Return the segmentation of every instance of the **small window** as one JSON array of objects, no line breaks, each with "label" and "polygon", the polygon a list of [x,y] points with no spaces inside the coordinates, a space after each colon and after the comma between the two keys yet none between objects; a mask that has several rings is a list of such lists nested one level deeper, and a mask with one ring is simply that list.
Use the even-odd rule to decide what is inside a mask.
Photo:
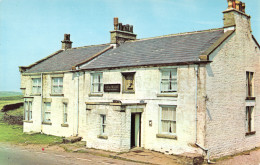
[{"label": "small window", "polygon": [[135,72],[129,72],[125,73],[122,73],[123,77],[123,92],[128,93],[134,93],[135,91]]},{"label": "small window", "polygon": [[254,131],[253,125],[254,121],[254,117],[253,112],[254,107],[252,106],[247,106],[246,109],[246,133],[250,133]]},{"label": "small window", "polygon": [[92,74],[91,75],[92,78],[91,83],[91,93],[102,93],[103,91],[103,77],[102,73],[94,73]]},{"label": "small window", "polygon": [[67,124],[68,119],[68,115],[67,108],[67,106],[68,108],[67,103],[63,103],[63,124]]},{"label": "small window", "polygon": [[55,94],[62,94],[63,92],[63,78],[61,77],[53,77],[52,80],[52,93]]},{"label": "small window", "polygon": [[45,102],[44,105],[44,122],[50,123],[51,121],[51,103],[49,102]]},{"label": "small window", "polygon": [[32,94],[40,94],[41,92],[41,78],[33,78],[32,81]]},{"label": "small window", "polygon": [[161,93],[167,93],[176,92],[177,90],[177,69],[164,69],[166,70],[161,70]]},{"label": "small window", "polygon": [[254,73],[252,72],[246,72],[246,84],[247,88],[246,89],[246,93],[247,97],[253,97],[254,96],[253,85],[254,85],[253,82],[253,77]]},{"label": "small window", "polygon": [[101,117],[101,135],[105,134],[106,132],[106,115],[100,115]]},{"label": "small window", "polygon": [[31,121],[32,119],[32,101],[25,101],[24,106],[24,120]]},{"label": "small window", "polygon": [[176,132],[176,106],[161,106],[160,115],[160,131],[158,132],[165,134],[175,134]]}]

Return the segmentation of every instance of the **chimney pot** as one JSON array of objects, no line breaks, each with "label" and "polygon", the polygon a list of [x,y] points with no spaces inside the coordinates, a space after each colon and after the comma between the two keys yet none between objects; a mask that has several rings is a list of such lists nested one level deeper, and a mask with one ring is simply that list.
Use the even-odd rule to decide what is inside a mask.
[{"label": "chimney pot", "polygon": [[70,34],[64,34],[64,40],[60,42],[62,42],[62,49],[67,50],[67,49],[71,49],[72,47],[72,41],[70,41]]},{"label": "chimney pot", "polygon": [[235,9],[239,10],[240,2],[241,1],[236,0],[235,2],[236,6]]},{"label": "chimney pot", "polygon": [[114,17],[114,30],[118,30],[118,17]]}]

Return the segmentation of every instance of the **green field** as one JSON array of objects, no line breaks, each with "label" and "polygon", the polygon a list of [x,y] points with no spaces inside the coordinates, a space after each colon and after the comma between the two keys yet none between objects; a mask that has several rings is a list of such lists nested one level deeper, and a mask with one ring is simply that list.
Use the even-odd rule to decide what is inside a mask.
[{"label": "green field", "polygon": [[6,91],[0,91],[0,97],[4,97],[13,96],[18,96],[23,94],[20,92]]},{"label": "green field", "polygon": [[26,134],[23,133],[23,126],[17,125],[9,125],[5,123],[0,123],[0,142],[5,142],[17,144],[19,143],[28,144],[55,144],[63,142],[61,137],[51,136],[43,134],[34,134],[30,135]]},{"label": "green field", "polygon": [[[10,125],[2,121],[1,122],[1,117],[2,119],[4,113],[0,111],[0,138],[0,142],[5,142],[17,144],[54,144],[63,142],[61,137],[51,136],[43,134],[37,133],[39,134],[34,134],[30,135],[23,133],[23,126],[19,125]],[[0,108],[1,110],[3,106],[7,104],[11,104],[21,102],[23,102],[23,96],[19,95],[17,96],[10,96],[0,97]],[[8,110],[7,114],[15,116],[22,116],[23,114],[23,107],[21,107],[15,110],[9,111]]]}]

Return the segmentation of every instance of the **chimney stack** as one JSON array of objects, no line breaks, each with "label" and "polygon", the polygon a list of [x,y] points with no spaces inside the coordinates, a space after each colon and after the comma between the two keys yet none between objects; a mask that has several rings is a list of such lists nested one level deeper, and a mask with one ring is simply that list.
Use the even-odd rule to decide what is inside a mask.
[{"label": "chimney stack", "polygon": [[114,20],[114,30],[109,32],[111,33],[111,44],[119,44],[124,42],[128,40],[135,40],[137,35],[133,33],[133,25],[128,25],[130,24],[123,25],[121,22],[120,24],[117,17],[115,17]]},{"label": "chimney stack", "polygon": [[72,41],[70,41],[70,34],[64,34],[64,40],[60,42],[62,42],[62,49],[65,50],[73,48],[72,47]]}]

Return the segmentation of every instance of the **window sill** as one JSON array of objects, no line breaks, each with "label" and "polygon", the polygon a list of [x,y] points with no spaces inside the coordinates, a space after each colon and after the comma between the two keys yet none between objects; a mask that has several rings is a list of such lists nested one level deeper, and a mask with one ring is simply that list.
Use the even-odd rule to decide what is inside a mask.
[{"label": "window sill", "polygon": [[104,135],[98,135],[97,138],[104,139],[108,139],[108,136]]},{"label": "window sill", "polygon": [[156,134],[157,139],[158,138],[162,138],[171,139],[177,140],[177,136],[176,135],[162,134]]},{"label": "window sill", "polygon": [[161,93],[156,95],[158,96],[156,97],[178,97],[178,94],[169,94],[165,93]]},{"label": "window sill", "polygon": [[50,94],[50,96],[64,96],[64,94],[57,94],[54,93]]},{"label": "window sill", "polygon": [[31,120],[23,120],[23,122],[28,123],[33,123],[33,121]]},{"label": "window sill", "polygon": [[126,94],[135,94],[135,91],[124,91],[121,93]]},{"label": "window sill", "polygon": [[245,135],[247,136],[256,134],[256,131],[252,131],[254,132],[247,132]]},{"label": "window sill", "polygon": [[255,100],[257,98],[253,97],[246,97],[246,100]]},{"label": "window sill", "polygon": [[52,125],[52,123],[50,122],[42,122],[43,125]]},{"label": "window sill", "polygon": [[69,125],[67,124],[61,124],[61,127],[69,127]]},{"label": "window sill", "polygon": [[103,95],[103,93],[91,93],[90,92],[89,97],[102,97]]},{"label": "window sill", "polygon": [[41,94],[30,94],[30,96],[41,96]]}]

